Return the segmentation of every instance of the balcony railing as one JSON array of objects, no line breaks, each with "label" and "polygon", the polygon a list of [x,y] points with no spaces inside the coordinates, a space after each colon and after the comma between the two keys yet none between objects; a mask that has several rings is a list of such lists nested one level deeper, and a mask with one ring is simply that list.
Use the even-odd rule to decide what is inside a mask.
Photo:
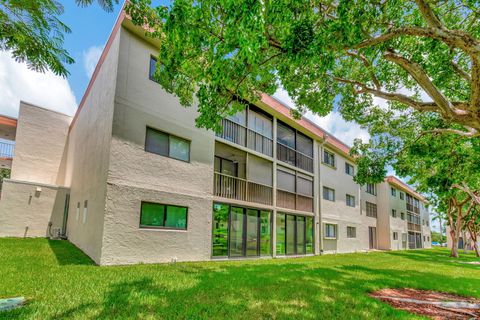
[{"label": "balcony railing", "polygon": [[420,232],[421,231],[421,227],[420,225],[409,222],[408,223],[408,230],[411,231],[416,231]]},{"label": "balcony railing", "polygon": [[0,158],[13,158],[14,150],[14,144],[2,142],[0,142]]},{"label": "balcony railing", "polygon": [[214,195],[219,197],[263,204],[268,205],[273,205],[273,187],[257,183],[240,178],[227,175],[216,172],[214,174]]},{"label": "balcony railing", "polygon": [[408,211],[414,212],[418,214],[420,213],[420,211],[419,207],[415,207],[413,204],[407,203],[406,202],[406,207]]},{"label": "balcony railing", "polygon": [[222,132],[217,134],[217,136],[231,142],[235,143],[253,150],[271,157],[273,156],[273,140],[267,137],[244,126],[227,119],[222,119],[222,125],[223,129]]},{"label": "balcony railing", "polygon": [[296,167],[313,173],[313,158],[278,142],[277,143],[277,159],[281,161],[289,164]]},{"label": "balcony railing", "polygon": [[296,210],[304,211],[309,212],[313,212],[313,197],[297,194],[282,190],[277,189],[277,207]]}]

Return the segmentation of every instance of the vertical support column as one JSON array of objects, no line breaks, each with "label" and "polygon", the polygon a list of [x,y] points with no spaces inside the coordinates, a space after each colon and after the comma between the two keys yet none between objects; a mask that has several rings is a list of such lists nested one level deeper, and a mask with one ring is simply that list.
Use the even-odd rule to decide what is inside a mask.
[{"label": "vertical support column", "polygon": [[318,255],[321,249],[320,240],[319,228],[321,219],[320,218],[320,172],[319,143],[314,138],[313,143],[313,165],[314,173],[313,188],[314,204],[313,208],[314,216],[314,221],[313,225],[314,229],[314,254]]},{"label": "vertical support column", "polygon": [[324,247],[323,239],[322,222],[322,209],[321,205],[322,199],[322,191],[323,187],[322,178],[321,162],[322,156],[322,147],[325,141],[317,144],[316,151],[317,155],[316,162],[316,168],[318,173],[314,176],[318,177],[318,182],[314,185],[318,186],[317,194],[315,197],[317,203],[318,209],[318,214],[316,214],[317,219],[315,225],[315,235],[317,240],[315,245],[317,246],[316,251],[317,254],[322,254]]},{"label": "vertical support column", "polygon": [[276,216],[277,212],[276,208],[277,198],[277,161],[276,157],[277,153],[277,118],[273,116],[273,128],[272,137],[273,143],[272,147],[273,153],[273,159],[272,172],[273,176],[272,183],[273,184],[272,189],[273,194],[272,197],[273,204],[274,209],[272,213],[272,256],[276,258]]}]

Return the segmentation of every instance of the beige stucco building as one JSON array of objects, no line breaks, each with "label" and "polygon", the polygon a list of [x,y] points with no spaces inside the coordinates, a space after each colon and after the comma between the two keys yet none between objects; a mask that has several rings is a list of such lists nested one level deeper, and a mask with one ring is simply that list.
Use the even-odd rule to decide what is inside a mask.
[{"label": "beige stucco building", "polygon": [[394,177],[389,177],[381,184],[360,187],[352,180],[357,167],[346,145],[306,119],[293,120],[287,106],[264,94],[261,101],[236,115],[223,120],[223,132],[217,134],[195,127],[196,109],[182,107],[175,96],[169,94],[150,77],[154,69],[157,44],[148,39],[121,14],[108,41],[74,118],[21,102],[19,118],[14,127],[15,155],[11,157],[11,178],[4,180],[0,204],[0,236],[65,237],[101,265],[205,260],[244,257],[274,257],[362,251],[375,249],[392,250],[430,247],[429,215],[423,197]]}]

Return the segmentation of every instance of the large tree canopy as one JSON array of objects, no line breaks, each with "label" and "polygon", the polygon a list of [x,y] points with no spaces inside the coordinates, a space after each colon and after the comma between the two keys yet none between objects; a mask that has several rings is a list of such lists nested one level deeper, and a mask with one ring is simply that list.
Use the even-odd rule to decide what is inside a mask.
[{"label": "large tree canopy", "polygon": [[[6,50],[10,51],[15,59],[20,62],[26,62],[29,68],[37,71],[44,72],[48,69],[58,75],[66,76],[69,73],[64,65],[74,63],[73,59],[63,47],[64,34],[71,31],[58,17],[63,13],[63,7],[57,0],[0,0],[0,50]],[[113,6],[119,0],[97,0],[98,4],[104,9],[108,11],[113,11]],[[87,6],[94,2],[94,0],[76,0],[76,3],[81,6]]]},{"label": "large tree canopy", "polygon": [[[174,0],[171,6],[152,8],[150,0],[132,0],[127,9],[134,23],[146,27],[148,36],[162,39],[158,57],[162,67],[157,70],[157,79],[166,90],[177,95],[184,106],[192,105],[195,94],[198,99],[200,115],[196,124],[208,128],[217,128],[220,118],[240,108],[243,101],[257,101],[260,92],[271,94],[283,87],[297,105],[297,115],[309,110],[320,115],[328,115],[337,100],[339,110],[345,119],[368,125],[393,111],[403,112],[432,113],[440,119],[433,131],[450,131],[461,135],[476,136],[480,131],[480,7],[478,0],[453,0],[449,1],[419,0],[359,1],[337,0],[314,1],[308,0]],[[389,100],[388,106],[376,107],[372,96]]]}]

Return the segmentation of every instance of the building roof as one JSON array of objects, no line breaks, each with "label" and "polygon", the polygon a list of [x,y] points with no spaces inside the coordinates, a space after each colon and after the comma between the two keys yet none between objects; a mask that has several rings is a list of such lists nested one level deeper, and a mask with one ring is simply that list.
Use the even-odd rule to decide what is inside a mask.
[{"label": "building roof", "polygon": [[385,181],[390,184],[395,186],[403,191],[411,194],[416,197],[420,200],[424,202],[427,202],[426,198],[422,195],[413,189],[402,181],[396,177],[392,175],[385,177]]}]

